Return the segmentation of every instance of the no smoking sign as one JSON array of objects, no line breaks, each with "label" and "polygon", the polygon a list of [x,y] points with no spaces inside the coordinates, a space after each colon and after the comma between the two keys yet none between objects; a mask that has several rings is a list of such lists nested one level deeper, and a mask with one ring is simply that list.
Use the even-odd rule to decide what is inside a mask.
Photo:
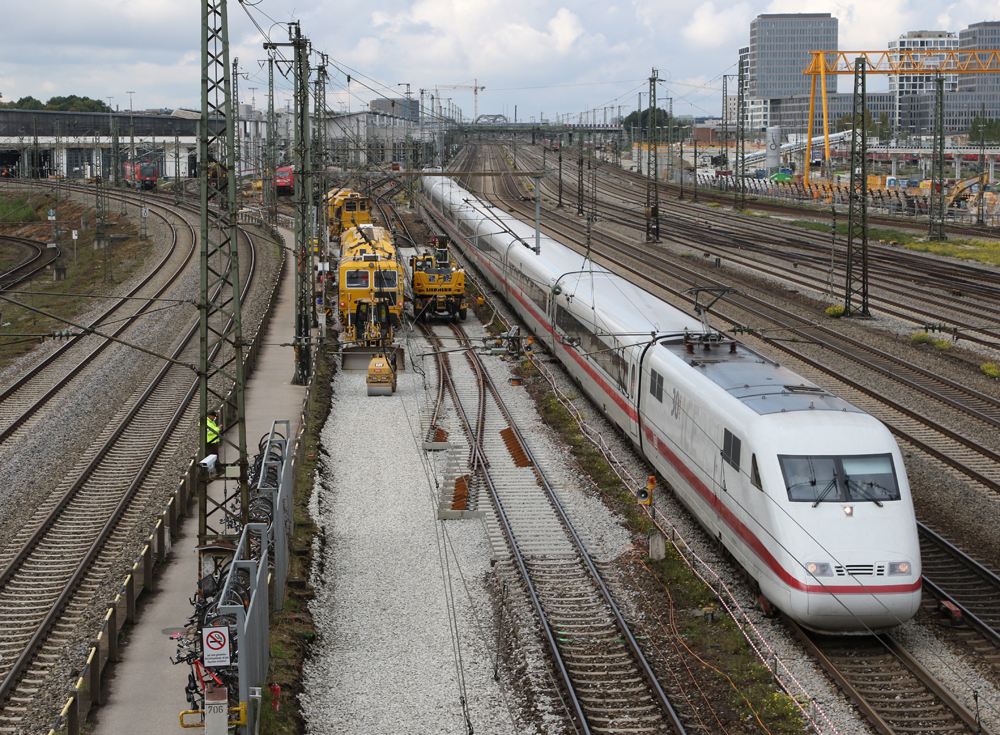
[{"label": "no smoking sign", "polygon": [[229,631],[228,626],[220,626],[218,627],[206,627],[202,629],[203,641],[203,662],[206,667],[231,666]]}]

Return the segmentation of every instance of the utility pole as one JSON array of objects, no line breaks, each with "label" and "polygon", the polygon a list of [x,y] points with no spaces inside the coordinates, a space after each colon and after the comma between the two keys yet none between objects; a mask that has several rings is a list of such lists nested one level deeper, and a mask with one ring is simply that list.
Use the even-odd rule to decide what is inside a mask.
[{"label": "utility pole", "polygon": [[558,201],[557,208],[563,208],[563,155],[562,157],[563,150],[562,141],[560,141],[558,153],[559,181],[558,179]]},{"label": "utility pole", "polygon": [[985,150],[985,130],[986,124],[985,103],[983,103],[980,120],[979,163],[979,178],[977,190],[976,204],[977,214],[977,225],[981,226],[985,226],[984,200],[984,189],[988,182],[987,164]]},{"label": "utility pole", "polygon": [[584,172],[583,168],[584,156],[584,134],[582,129],[579,136],[578,180],[578,192],[577,215],[584,215]]},{"label": "utility pole", "polygon": [[274,106],[274,49],[269,49],[268,54],[268,91],[267,134],[264,170],[262,174],[262,186],[264,203],[269,222],[275,222],[277,201],[275,174],[277,163],[277,130]]},{"label": "utility pole", "polygon": [[649,81],[649,109],[647,123],[647,180],[646,203],[646,242],[660,243],[659,222],[659,197],[658,180],[659,176],[658,153],[657,94],[656,86],[658,79],[658,70],[653,69]]},{"label": "utility pole", "polygon": [[[132,181],[135,181],[135,163],[136,153],[134,131],[134,112],[132,106],[132,96],[135,91],[129,91],[130,101],[130,128],[129,133],[130,137],[128,157],[128,161],[129,171],[131,171]],[[126,203],[127,197],[121,197],[121,212],[122,216],[127,216],[127,205]],[[125,187],[129,186],[130,177],[126,174],[125,179]]]},{"label": "utility pole", "polygon": [[112,152],[112,169],[111,174],[113,186],[120,188],[122,185],[122,176],[121,145],[119,133],[118,120],[116,116],[112,115],[111,122]]},{"label": "utility pole", "polygon": [[[141,171],[141,165],[138,161],[134,161],[134,173],[138,185],[139,193],[139,217],[140,221],[139,238],[142,242],[148,239],[148,227],[147,223],[148,215],[148,209],[147,190],[144,184],[140,181]],[[152,143],[150,157],[154,170],[158,170],[157,163],[155,134],[152,139]]]},{"label": "utility pole", "polygon": [[179,138],[179,131],[175,126],[174,147],[174,178],[173,182],[174,196],[174,202],[175,206],[179,206],[183,193],[182,188],[182,180],[180,175]]},{"label": "utility pole", "polygon": [[720,159],[723,167],[722,170],[729,170],[728,159],[728,133],[729,129],[728,102],[728,79],[733,75],[724,75],[722,80],[723,84],[722,113],[722,140],[720,141],[722,145],[723,153]]},{"label": "utility pole", "polygon": [[[242,527],[249,521],[249,505],[245,410],[244,343],[242,337],[242,326],[237,219],[235,150],[229,55],[227,0],[202,0],[201,59],[202,63],[201,114],[199,129],[199,176],[201,215],[200,244],[200,314],[199,421],[200,457],[207,454],[207,415],[210,410],[226,409],[222,415],[229,429],[220,438],[220,452],[237,454],[218,458],[230,466],[238,465],[238,482],[234,489],[227,480],[221,491],[203,486],[199,495],[199,543],[238,538]],[[213,149],[218,166],[209,166]],[[226,400],[232,383],[233,397]]]},{"label": "utility pole", "polygon": [[855,315],[870,316],[868,297],[868,233],[867,210],[867,144],[866,105],[866,80],[865,57],[858,57],[855,61],[853,112],[853,122],[851,140],[851,162],[845,300],[845,316]]},{"label": "utility pole", "polygon": [[944,124],[944,76],[938,73],[935,80],[936,88],[936,94],[934,120],[934,141],[933,145],[929,221],[930,219],[928,238],[932,240],[945,240],[944,225],[944,187],[945,183]]},{"label": "utility pole", "polygon": [[[693,151],[693,167],[694,171],[693,182],[693,191],[692,202],[698,202],[698,161],[697,138],[693,124],[692,127],[692,134],[694,150]],[[682,178],[683,176],[683,165],[682,167]]]},{"label": "utility pole", "polygon": [[745,148],[746,126],[746,108],[745,89],[746,61],[741,58],[739,64],[737,99],[737,111],[735,149],[734,154],[735,164],[732,169],[733,175],[737,177],[737,187],[734,198],[734,209],[740,211],[746,209]]},{"label": "utility pole", "polygon": [[232,107],[234,123],[234,171],[237,183],[237,202],[240,203],[242,199],[242,129],[239,104],[239,70],[238,58],[234,58],[232,64]]},{"label": "utility pole", "polygon": [[[315,242],[322,242],[322,259],[327,261],[329,248],[328,208],[325,204],[327,185],[326,175],[327,167],[326,110],[326,93],[328,56],[324,52],[320,56],[320,63],[316,70],[314,107],[316,124],[316,132],[313,142],[315,168],[317,177],[318,197],[317,220],[320,232],[315,233]],[[311,296],[311,326],[319,327],[317,298]],[[311,283],[315,283],[316,277],[314,268],[310,267]],[[310,261],[315,250],[310,246]],[[325,314],[326,306],[324,297],[323,310]],[[407,115],[409,115],[409,100],[407,106]]]},{"label": "utility pole", "polygon": [[294,54],[295,116],[295,133],[294,152],[295,168],[294,189],[296,208],[295,232],[297,265],[296,274],[297,311],[296,322],[295,343],[297,370],[292,384],[307,385],[312,372],[311,353],[311,314],[313,306],[312,290],[313,274],[311,251],[312,219],[312,193],[313,183],[310,142],[309,87],[309,40],[302,36],[299,22],[288,24]]}]

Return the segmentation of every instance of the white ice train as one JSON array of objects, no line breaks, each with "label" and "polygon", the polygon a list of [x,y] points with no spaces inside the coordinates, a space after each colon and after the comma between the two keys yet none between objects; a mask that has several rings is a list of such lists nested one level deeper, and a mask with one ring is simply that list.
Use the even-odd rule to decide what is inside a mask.
[{"label": "white ice train", "polygon": [[833,633],[867,633],[908,621],[917,611],[921,596],[921,568],[914,510],[902,458],[894,438],[880,421],[779,364],[714,331],[706,332],[701,322],[543,235],[537,253],[534,228],[479,200],[447,178],[424,177],[424,206],[576,379],[588,395],[653,464],[709,533],[718,538],[756,581],[765,600],[811,630]]}]

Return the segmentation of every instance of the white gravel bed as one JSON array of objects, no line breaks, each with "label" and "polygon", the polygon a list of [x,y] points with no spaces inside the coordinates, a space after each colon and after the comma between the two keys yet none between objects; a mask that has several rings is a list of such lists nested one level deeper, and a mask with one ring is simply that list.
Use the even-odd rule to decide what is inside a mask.
[{"label": "white gravel bed", "polygon": [[457,733],[466,731],[461,699],[466,698],[469,719],[477,732],[516,733],[502,688],[493,681],[491,602],[484,581],[490,570],[491,553],[480,520],[437,522],[433,467],[420,446],[420,412],[426,401],[422,377],[411,369],[400,373],[395,397],[367,397],[364,372],[337,373],[330,416],[321,434],[324,452],[311,501],[311,512],[322,533],[312,577],[317,596],[310,605],[319,638],[304,669],[303,709],[309,733]]}]

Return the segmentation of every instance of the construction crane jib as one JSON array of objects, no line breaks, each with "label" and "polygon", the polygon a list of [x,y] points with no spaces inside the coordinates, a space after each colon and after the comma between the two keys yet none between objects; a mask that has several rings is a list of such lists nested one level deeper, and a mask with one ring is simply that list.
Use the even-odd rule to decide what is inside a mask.
[{"label": "construction crane jib", "polygon": [[930,48],[926,49],[894,49],[890,51],[811,51],[811,61],[802,74],[812,76],[807,138],[804,183],[809,184],[812,133],[816,127],[814,123],[817,79],[823,92],[822,98],[825,160],[829,162],[830,152],[828,101],[826,82],[827,75],[854,75],[855,58],[864,58],[865,74],[907,75],[912,74],[975,74],[1000,72],[1000,49],[952,49]]},{"label": "construction crane jib", "polygon": [[474,113],[473,122],[478,118],[478,91],[485,90],[485,86],[478,86],[478,79],[475,79],[473,85],[440,85],[435,87],[435,96],[440,98],[438,90],[442,89],[447,90],[472,90],[474,93]]}]

